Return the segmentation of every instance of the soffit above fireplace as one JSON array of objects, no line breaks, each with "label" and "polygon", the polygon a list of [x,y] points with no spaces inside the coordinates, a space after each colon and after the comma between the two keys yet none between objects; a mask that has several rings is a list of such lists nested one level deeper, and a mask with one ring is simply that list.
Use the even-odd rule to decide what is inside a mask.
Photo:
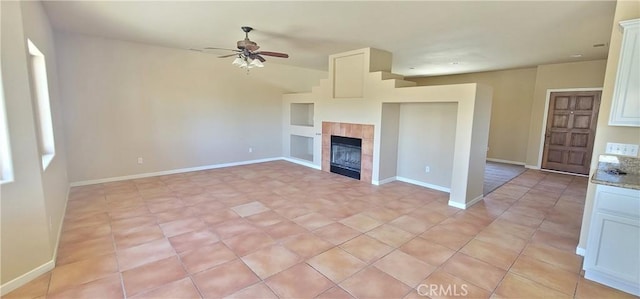
[{"label": "soffit above fireplace", "polygon": [[379,71],[390,72],[391,68],[392,58],[391,53],[376,49],[370,48],[366,51],[358,50],[332,55],[330,59],[329,71],[330,77],[330,84],[332,87],[332,97],[335,99],[351,99],[364,97],[364,84],[366,74]]}]

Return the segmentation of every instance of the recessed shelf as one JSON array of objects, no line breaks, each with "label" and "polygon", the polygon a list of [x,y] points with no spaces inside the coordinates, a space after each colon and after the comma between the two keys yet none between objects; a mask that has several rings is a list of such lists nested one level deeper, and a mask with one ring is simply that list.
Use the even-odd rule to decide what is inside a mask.
[{"label": "recessed shelf", "polygon": [[308,161],[313,163],[313,145],[314,141],[313,137],[309,137],[296,135],[291,135],[290,142],[290,153],[291,157]]},{"label": "recessed shelf", "polygon": [[304,126],[308,126],[312,127],[314,124],[314,103],[290,103],[290,115],[291,125]]}]

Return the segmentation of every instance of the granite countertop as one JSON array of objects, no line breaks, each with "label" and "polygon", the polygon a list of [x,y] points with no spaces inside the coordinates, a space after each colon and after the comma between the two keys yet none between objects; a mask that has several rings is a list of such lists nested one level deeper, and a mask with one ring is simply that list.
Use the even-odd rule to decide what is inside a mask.
[{"label": "granite countertop", "polygon": [[[598,168],[591,178],[591,182],[597,184],[606,185],[624,188],[640,190],[640,159],[636,158],[611,155],[600,155],[599,159]],[[625,172],[625,175],[615,174],[617,172]]]}]

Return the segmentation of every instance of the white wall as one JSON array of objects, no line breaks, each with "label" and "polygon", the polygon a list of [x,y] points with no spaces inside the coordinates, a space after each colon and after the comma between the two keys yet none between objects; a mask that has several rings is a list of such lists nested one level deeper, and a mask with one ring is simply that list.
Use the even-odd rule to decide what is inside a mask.
[{"label": "white wall", "polygon": [[[453,154],[455,141],[457,110],[457,103],[405,103],[400,105],[400,120],[397,164],[398,168],[398,176],[409,179],[450,189],[453,165]],[[430,166],[430,173],[425,172],[425,166]]]},{"label": "white wall", "polygon": [[[68,183],[67,179],[63,129],[61,123],[62,117],[52,30],[40,2],[23,2],[1,1],[1,29],[2,79],[4,88],[10,141],[14,171],[14,181],[0,186],[1,228],[1,275],[2,293],[5,293],[52,267],[55,250],[66,204]],[[56,154],[46,171],[42,171],[41,157],[38,151],[32,94],[26,45],[27,38],[32,40],[45,56],[46,62],[54,136],[56,143]],[[25,279],[15,279],[25,274]]]},{"label": "white wall", "polygon": [[[327,75],[323,72],[275,64],[271,58],[263,69],[254,69],[249,73],[230,64],[231,60],[218,58],[210,54],[72,34],[60,33],[57,38],[62,93],[65,100],[65,125],[69,157],[69,175],[72,182],[89,180],[274,157],[282,156],[282,120],[281,97],[284,92],[296,92]],[[144,164],[137,164],[137,157],[143,157]]]}]

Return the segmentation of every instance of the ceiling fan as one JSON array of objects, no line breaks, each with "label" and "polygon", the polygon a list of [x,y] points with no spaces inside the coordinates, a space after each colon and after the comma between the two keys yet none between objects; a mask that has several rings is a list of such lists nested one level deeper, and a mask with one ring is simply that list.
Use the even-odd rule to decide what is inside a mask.
[{"label": "ceiling fan", "polygon": [[245,38],[237,42],[237,49],[232,49],[212,47],[206,47],[205,50],[219,50],[232,51],[236,53],[219,56],[219,58],[224,58],[237,56],[233,63],[233,64],[242,68],[264,67],[263,63],[267,60],[262,56],[268,56],[282,58],[287,58],[290,56],[285,53],[266,51],[258,51],[260,47],[257,43],[249,39],[248,35],[253,29],[252,27],[244,26],[240,28],[245,32]]}]

